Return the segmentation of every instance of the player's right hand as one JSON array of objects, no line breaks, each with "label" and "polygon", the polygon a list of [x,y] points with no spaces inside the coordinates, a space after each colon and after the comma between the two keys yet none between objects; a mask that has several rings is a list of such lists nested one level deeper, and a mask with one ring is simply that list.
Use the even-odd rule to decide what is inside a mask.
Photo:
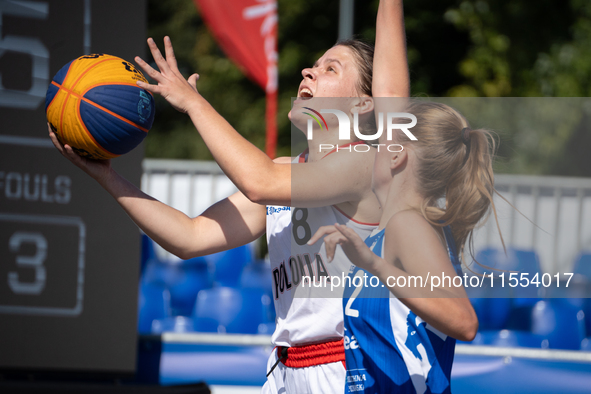
[{"label": "player's right hand", "polygon": [[174,108],[183,113],[187,113],[193,102],[201,97],[197,90],[196,83],[199,78],[199,74],[193,74],[186,80],[179,70],[170,38],[167,35],[164,39],[165,58],[153,39],[149,38],[147,42],[155,62],[159,70],[156,70],[139,57],[134,58],[138,65],[153,79],[158,83],[156,85],[145,83],[141,81],[137,82],[138,86],[151,92],[159,94],[165,98]]},{"label": "player's right hand", "polygon": [[70,145],[61,143],[48,122],[48,130],[51,141],[61,154],[100,183],[106,182],[111,173],[111,160],[95,160],[86,158],[79,155],[74,151]]}]

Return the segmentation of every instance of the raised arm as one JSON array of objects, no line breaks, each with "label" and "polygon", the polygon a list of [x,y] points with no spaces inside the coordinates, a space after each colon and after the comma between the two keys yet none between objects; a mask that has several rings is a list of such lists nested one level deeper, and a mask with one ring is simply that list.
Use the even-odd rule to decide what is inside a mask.
[{"label": "raised arm", "polygon": [[380,0],[376,23],[376,37],[373,70],[372,92],[374,97],[408,97],[410,93],[410,85],[406,45],[406,40],[404,24],[403,4],[403,0]]},{"label": "raised arm", "polygon": [[[356,168],[348,172],[342,167],[333,172],[324,168],[324,159],[321,171],[317,166],[295,166],[275,163],[262,152],[239,134],[197,91],[196,84],[199,77],[196,73],[185,80],[178,68],[170,38],[164,37],[165,58],[161,53],[154,41],[150,38],[148,44],[159,71],[154,69],[140,58],[134,58],[138,64],[158,85],[154,85],[138,82],[138,86],[161,95],[178,110],[188,114],[212,154],[224,172],[232,181],[251,201],[262,204],[283,205],[292,205],[292,198],[301,206],[315,206],[335,204],[345,202],[344,198],[360,201],[367,191],[350,185],[363,185],[363,182],[331,182],[333,187],[326,188],[326,181],[337,179],[340,174],[353,174]],[[383,96],[407,97],[409,87],[402,5],[400,0],[387,0],[380,3],[377,20],[376,57],[374,59],[374,95]],[[324,189],[321,196],[315,192]],[[294,181],[293,170],[298,174]],[[295,182],[298,187],[293,188]]]},{"label": "raised arm", "polygon": [[164,58],[153,39],[148,39],[148,44],[159,71],[155,70],[140,58],[134,58],[139,66],[152,78],[157,81],[157,85],[151,85],[139,82],[138,85],[147,90],[161,95],[179,111],[188,114],[212,154],[224,172],[232,181],[251,201],[266,204],[289,205],[291,197],[291,164],[276,164],[263,152],[240,135],[197,91],[196,83],[199,77],[196,73],[185,80],[178,68],[170,38],[165,36],[164,43],[166,59]]},{"label": "raised arm", "polygon": [[[356,161],[363,161],[362,155],[373,155],[374,153],[353,154],[351,160],[344,159],[345,151],[332,155],[321,163],[297,165],[276,163],[238,133],[196,90],[197,73],[193,75],[186,81],[178,69],[170,39],[165,37],[165,59],[152,39],[147,40],[160,72],[154,69],[137,56],[135,59],[148,75],[158,82],[156,86],[138,82],[139,86],[162,96],[181,112],[188,113],[210,151],[224,172],[245,196],[253,202],[270,205],[292,205],[292,198],[300,207],[323,206],[359,199],[369,191],[362,180],[371,174],[371,169],[365,164],[361,172]],[[358,177],[360,181],[348,182],[352,176]],[[294,181],[299,186],[293,189]],[[343,166],[350,166],[349,171]],[[327,188],[327,181],[332,186]]]},{"label": "raised arm", "polygon": [[135,223],[150,237],[165,249],[183,259],[209,254],[236,247],[255,240],[263,234],[265,229],[265,207],[251,202],[242,193],[237,193],[215,204],[198,217],[192,218],[144,193],[112,169],[109,161],[98,161],[85,159],[76,154],[68,145],[62,146],[50,129],[50,137],[57,148],[63,155],[97,181],[106,191],[110,193]]}]

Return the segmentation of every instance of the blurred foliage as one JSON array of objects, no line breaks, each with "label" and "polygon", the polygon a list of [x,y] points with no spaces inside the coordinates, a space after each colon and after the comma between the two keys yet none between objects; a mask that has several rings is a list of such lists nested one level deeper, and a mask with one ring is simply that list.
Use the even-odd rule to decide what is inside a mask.
[{"label": "blurred foliage", "polygon": [[[413,95],[433,97],[586,97],[591,92],[591,2],[584,0],[555,1],[550,0],[405,0],[405,18]],[[263,150],[265,139],[265,96],[263,90],[245,77],[237,66],[225,57],[199,16],[199,11],[192,0],[148,0],[148,33],[161,46],[164,35],[171,35],[180,69],[186,77],[197,71],[201,77],[198,83],[199,92],[246,138]],[[311,64],[337,41],[339,1],[278,0],[279,24],[279,101],[278,116],[279,138],[278,155],[290,155],[290,126],[286,115],[301,79],[301,70]],[[591,162],[585,148],[591,144],[591,135],[585,126],[588,116],[580,109],[576,116],[578,122],[570,122],[568,127],[545,128],[521,127],[505,123],[506,127],[498,131],[501,141],[496,171],[530,174],[545,174],[591,176]],[[156,122],[146,141],[146,156],[207,160],[213,159],[187,116],[178,113],[158,96]],[[378,0],[356,0],[355,31],[358,37],[373,42],[375,38],[375,19]]]}]

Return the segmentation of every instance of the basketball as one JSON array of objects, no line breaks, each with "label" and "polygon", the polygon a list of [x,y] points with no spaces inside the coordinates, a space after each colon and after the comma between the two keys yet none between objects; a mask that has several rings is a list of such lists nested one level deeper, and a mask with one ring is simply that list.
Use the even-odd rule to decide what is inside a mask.
[{"label": "basketball", "polygon": [[105,54],[93,54],[80,57],[68,63],[55,75],[46,93],[46,115],[52,129],[61,143],[70,145],[79,155],[94,159],[110,159],[131,151],[144,139],[152,125],[154,118],[154,100],[151,93],[137,86],[137,80],[147,82],[143,74],[130,63],[118,57]]}]

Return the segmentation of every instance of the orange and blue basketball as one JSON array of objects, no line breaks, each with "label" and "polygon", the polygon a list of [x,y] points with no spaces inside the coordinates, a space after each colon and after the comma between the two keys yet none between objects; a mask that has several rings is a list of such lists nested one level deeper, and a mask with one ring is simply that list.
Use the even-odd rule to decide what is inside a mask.
[{"label": "orange and blue basketball", "polygon": [[46,98],[46,112],[48,121],[61,143],[70,145],[81,156],[96,159],[110,159],[131,151],[144,139],[152,125],[154,118],[154,100],[151,93],[137,86],[137,80],[147,82],[143,74],[130,63],[118,57],[104,54],[93,54],[80,57],[65,65],[54,77],[47,91]]}]

